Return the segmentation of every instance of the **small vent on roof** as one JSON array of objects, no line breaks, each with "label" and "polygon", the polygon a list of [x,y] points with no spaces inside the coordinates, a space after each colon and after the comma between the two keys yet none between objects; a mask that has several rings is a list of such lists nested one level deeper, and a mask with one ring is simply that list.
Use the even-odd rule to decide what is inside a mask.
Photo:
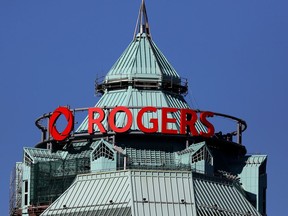
[{"label": "small vent on roof", "polygon": [[188,203],[186,202],[185,199],[181,199],[181,203],[184,204]]}]

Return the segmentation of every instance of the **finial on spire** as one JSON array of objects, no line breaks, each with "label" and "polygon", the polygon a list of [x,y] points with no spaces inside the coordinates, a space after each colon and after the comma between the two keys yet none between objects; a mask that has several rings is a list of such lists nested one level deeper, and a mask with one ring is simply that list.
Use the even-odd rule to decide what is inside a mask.
[{"label": "finial on spire", "polygon": [[135,28],[134,35],[134,40],[139,32],[139,34],[147,33],[145,34],[149,37],[151,37],[149,25],[147,13],[146,11],[145,0],[142,0],[141,7],[140,5],[139,13],[137,21]]}]

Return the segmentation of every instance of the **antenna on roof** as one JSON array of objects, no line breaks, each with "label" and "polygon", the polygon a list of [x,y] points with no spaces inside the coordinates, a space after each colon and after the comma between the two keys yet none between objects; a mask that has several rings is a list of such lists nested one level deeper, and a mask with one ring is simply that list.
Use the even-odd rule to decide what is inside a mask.
[{"label": "antenna on roof", "polygon": [[142,0],[141,7],[140,5],[139,13],[137,21],[135,28],[134,35],[134,40],[139,32],[139,34],[147,33],[146,34],[147,36],[151,38],[150,30],[149,25],[148,18],[146,10],[145,2],[146,1]]}]

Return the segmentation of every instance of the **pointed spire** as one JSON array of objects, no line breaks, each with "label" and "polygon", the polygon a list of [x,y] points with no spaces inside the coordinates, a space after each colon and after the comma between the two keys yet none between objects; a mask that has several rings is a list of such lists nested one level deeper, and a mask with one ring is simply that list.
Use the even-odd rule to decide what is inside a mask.
[{"label": "pointed spire", "polygon": [[106,75],[102,84],[96,85],[96,91],[102,93],[106,91],[124,89],[131,85],[133,88],[156,89],[156,90],[163,89],[163,90],[179,94],[185,94],[187,91],[187,83],[182,83],[180,76],[153,41],[151,37],[147,14],[144,0],[143,0],[140,8],[133,39],[132,41]]},{"label": "pointed spire", "polygon": [[135,28],[134,35],[134,39],[136,38],[138,34],[142,34],[145,33],[148,38],[151,38],[150,29],[148,19],[147,13],[146,11],[145,0],[142,0],[141,7],[140,5],[139,13],[137,21]]}]

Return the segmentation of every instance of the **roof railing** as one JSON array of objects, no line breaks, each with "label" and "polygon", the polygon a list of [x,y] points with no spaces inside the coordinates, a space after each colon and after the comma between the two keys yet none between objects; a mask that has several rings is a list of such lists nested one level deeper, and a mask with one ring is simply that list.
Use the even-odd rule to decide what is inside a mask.
[{"label": "roof railing", "polygon": [[168,78],[161,79],[138,78],[131,78],[133,79],[126,77],[122,79],[107,80],[103,81],[103,78],[99,78],[95,80],[95,95],[102,94],[100,95],[104,94],[105,90],[115,90],[126,89],[130,86],[137,89],[154,90],[161,90],[171,92],[178,94],[184,94],[184,95],[188,93],[188,82],[186,78],[177,78],[171,77],[170,79]]},{"label": "roof railing", "polygon": [[[219,133],[215,133],[214,138],[218,139],[222,139],[233,143],[232,137],[236,136],[237,138],[236,144],[242,144],[242,133],[247,129],[247,125],[245,121],[239,118],[230,115],[214,112],[213,111],[214,117],[219,117],[229,119],[235,122],[237,129],[230,132],[224,135]],[[56,142],[50,135],[49,130],[49,119],[52,114],[51,112],[45,114],[38,118],[35,122],[36,126],[41,130],[42,134],[42,138],[39,144],[43,143]],[[86,140],[94,138],[104,136],[100,131],[96,131],[92,134],[88,134],[88,130],[81,130],[73,129],[70,136],[64,142],[75,140]],[[77,124],[78,120],[77,119],[77,113],[84,112],[88,113],[89,108],[78,108],[74,109],[70,109],[73,114],[75,119],[74,124]],[[134,110],[138,111],[144,107],[138,106],[128,106],[127,109]],[[106,107],[101,107],[105,113],[110,113],[108,112],[116,107],[112,107],[104,106]],[[129,133],[132,134],[143,134],[143,132],[139,130],[130,130]],[[107,133],[104,135],[115,135],[115,132],[107,129]],[[194,110],[195,112],[200,113],[205,111],[199,110]],[[158,110],[162,109],[164,107],[154,107]],[[178,136],[185,136],[187,135],[182,135],[178,134]]]}]

